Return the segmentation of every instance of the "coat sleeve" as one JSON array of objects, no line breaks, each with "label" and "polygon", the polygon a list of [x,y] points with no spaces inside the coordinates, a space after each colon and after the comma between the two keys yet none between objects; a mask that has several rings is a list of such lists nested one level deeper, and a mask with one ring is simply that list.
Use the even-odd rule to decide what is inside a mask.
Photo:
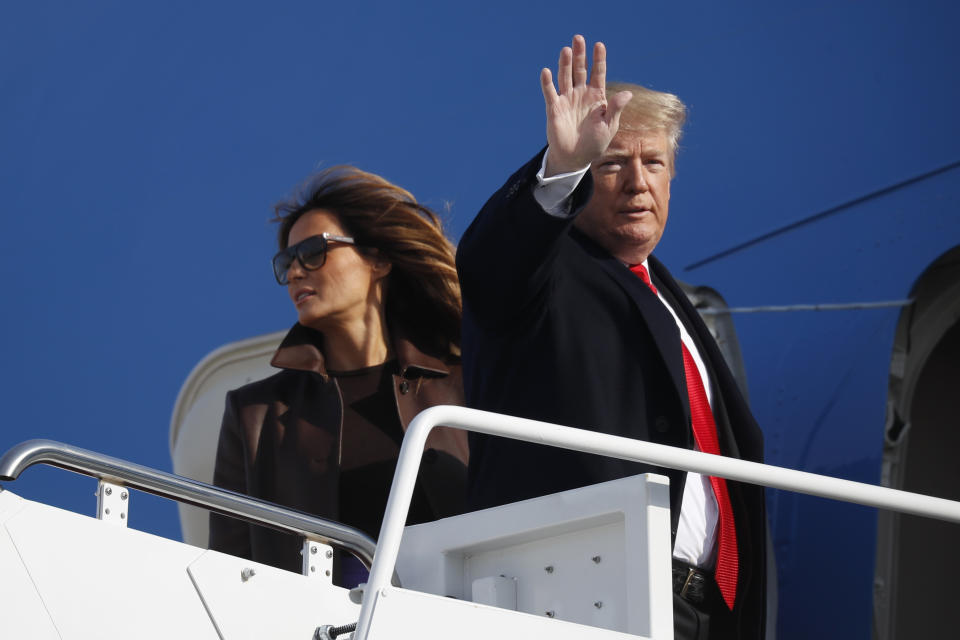
[{"label": "coat sleeve", "polygon": [[535,200],[533,192],[544,151],[542,151],[512,176],[487,202],[462,237],[457,251],[457,264],[465,306],[481,324],[491,327],[509,322],[524,314],[547,289],[556,271],[552,266],[559,253],[559,242],[566,234],[575,217],[587,203],[592,193],[592,180],[588,171],[572,195],[572,214],[568,219],[548,215]]},{"label": "coat sleeve", "polygon": [[[235,408],[235,400],[233,392],[229,392],[226,397],[226,402],[219,439],[214,472],[214,485],[239,493],[248,494],[246,478],[246,455]],[[252,555],[249,525],[241,520],[215,513],[210,513],[209,548],[236,556],[251,559]]]}]

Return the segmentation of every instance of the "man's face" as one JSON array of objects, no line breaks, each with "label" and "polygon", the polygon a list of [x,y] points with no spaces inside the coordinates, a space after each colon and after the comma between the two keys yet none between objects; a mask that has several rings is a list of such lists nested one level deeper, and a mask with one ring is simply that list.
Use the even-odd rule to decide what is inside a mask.
[{"label": "man's face", "polygon": [[575,226],[624,263],[635,264],[644,261],[660,240],[667,220],[672,168],[672,156],[666,133],[662,130],[644,131],[628,131],[620,129],[604,153],[590,166],[594,182],[594,192],[590,201],[575,221]]}]

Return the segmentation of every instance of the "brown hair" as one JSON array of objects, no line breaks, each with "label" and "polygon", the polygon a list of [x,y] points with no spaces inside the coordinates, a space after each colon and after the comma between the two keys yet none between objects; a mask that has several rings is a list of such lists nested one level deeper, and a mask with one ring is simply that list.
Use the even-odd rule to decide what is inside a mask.
[{"label": "brown hair", "polygon": [[621,114],[620,129],[629,130],[664,130],[671,148],[671,174],[675,173],[675,161],[683,126],[686,119],[687,109],[683,102],[674,94],[652,90],[636,84],[617,82],[606,83],[606,94],[608,98],[622,91],[631,91],[633,95]]},{"label": "brown hair", "polygon": [[439,216],[416,200],[409,192],[379,176],[348,165],[329,167],[309,177],[294,196],[275,205],[275,222],[279,222],[278,243],[281,250],[287,247],[290,230],[299,218],[311,211],[323,209],[335,214],[347,233],[353,237],[359,251],[386,259],[392,266],[386,290],[385,313],[389,327],[397,323],[420,348],[440,356],[459,355],[461,311],[461,293],[454,260],[454,247],[446,237]]}]

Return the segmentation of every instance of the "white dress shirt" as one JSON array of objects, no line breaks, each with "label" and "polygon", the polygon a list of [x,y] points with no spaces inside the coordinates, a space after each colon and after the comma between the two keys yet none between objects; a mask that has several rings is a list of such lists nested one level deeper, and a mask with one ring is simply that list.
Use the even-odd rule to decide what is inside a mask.
[{"label": "white dress shirt", "polygon": [[[718,508],[716,499],[708,477],[688,471],[683,495],[673,556],[690,564],[710,570],[714,566],[718,517]],[[537,175],[538,184],[534,188],[534,197],[547,214],[558,217],[569,217],[571,213],[571,196],[582,178],[589,169],[589,165],[580,170],[544,178],[547,153]],[[658,297],[675,321],[682,341],[692,355],[704,385],[708,401],[712,407],[712,385],[704,362],[693,340],[674,310],[663,296],[658,293]],[[649,268],[645,259],[644,267]]]}]

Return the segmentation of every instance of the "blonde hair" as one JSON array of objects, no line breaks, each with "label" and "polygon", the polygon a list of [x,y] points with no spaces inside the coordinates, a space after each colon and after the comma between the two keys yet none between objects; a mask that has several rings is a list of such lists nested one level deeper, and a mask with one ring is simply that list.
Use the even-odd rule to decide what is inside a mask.
[{"label": "blonde hair", "polygon": [[652,90],[636,84],[617,82],[606,83],[606,92],[608,99],[617,93],[623,91],[629,91],[634,94],[621,115],[620,130],[662,130],[666,133],[670,146],[672,162],[674,166],[684,123],[686,119],[687,109],[683,102],[674,94]]},{"label": "blonde hair", "polygon": [[379,176],[348,165],[329,167],[309,177],[294,196],[275,205],[275,222],[279,222],[278,243],[281,250],[287,247],[290,230],[299,218],[310,211],[321,209],[334,213],[346,232],[353,237],[359,251],[385,259],[392,265],[388,281],[385,309],[388,324],[397,323],[419,348],[437,355],[459,355],[461,311],[461,293],[454,260],[454,247],[445,235],[439,215],[418,203],[411,193]]}]

